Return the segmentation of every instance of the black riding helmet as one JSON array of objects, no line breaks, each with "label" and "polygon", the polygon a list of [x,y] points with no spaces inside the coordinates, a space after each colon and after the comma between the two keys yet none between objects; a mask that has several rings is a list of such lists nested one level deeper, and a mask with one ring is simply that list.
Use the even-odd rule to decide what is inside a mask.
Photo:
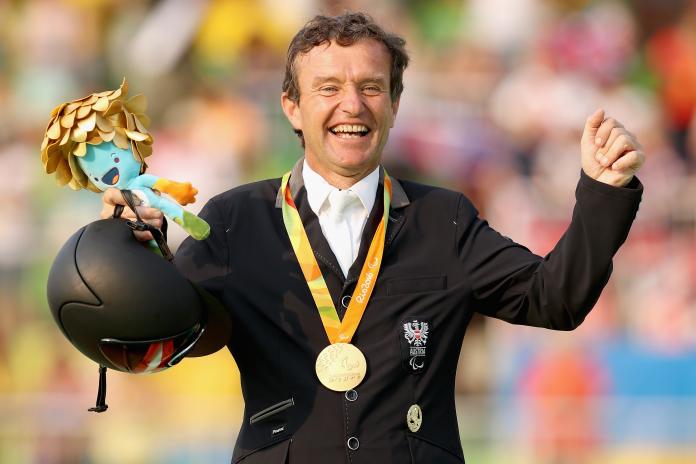
[{"label": "black riding helmet", "polygon": [[[94,222],[78,230],[61,248],[51,268],[48,279],[48,301],[52,314],[60,329],[72,344],[85,355],[102,366],[102,381],[105,380],[103,367],[130,373],[148,373],[163,370],[174,365],[186,355],[199,356],[215,352],[226,344],[229,337],[229,320],[221,305],[204,291],[188,280],[169,262],[136,240],[127,222],[121,219],[106,219]],[[101,411],[107,407],[102,402]]]}]

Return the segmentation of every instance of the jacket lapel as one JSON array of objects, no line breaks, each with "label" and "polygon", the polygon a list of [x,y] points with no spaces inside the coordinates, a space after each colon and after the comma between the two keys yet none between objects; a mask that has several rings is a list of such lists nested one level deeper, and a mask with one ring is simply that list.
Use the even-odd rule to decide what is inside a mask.
[{"label": "jacket lapel", "polygon": [[318,218],[309,205],[307,198],[306,190],[303,185],[293,197],[298,208],[298,211],[303,224],[316,259],[322,269],[322,274],[327,277],[326,271],[330,272],[340,279],[342,285],[344,278],[340,266],[335,256],[322,232],[320,223]]},{"label": "jacket lapel", "polygon": [[375,233],[383,214],[383,184],[380,183],[377,189],[375,202],[367,220],[361,236],[360,246],[357,257],[349,269],[345,284],[347,286],[357,282],[364,262]]},{"label": "jacket lapel", "polygon": [[[389,222],[387,226],[387,234],[385,244],[385,252],[394,240],[401,229],[405,221],[405,217],[404,208],[411,204],[399,181],[392,177],[392,189],[391,210],[388,218]],[[383,179],[383,168],[380,175]]]},{"label": "jacket lapel", "polygon": [[[340,308],[338,304],[344,283],[344,277],[337,260],[321,230],[319,219],[308,204],[302,173],[303,162],[304,158],[300,158],[295,164],[292,170],[288,185],[296,205],[313,252],[335,305]],[[279,189],[275,204],[276,208],[282,208],[283,196]]]}]

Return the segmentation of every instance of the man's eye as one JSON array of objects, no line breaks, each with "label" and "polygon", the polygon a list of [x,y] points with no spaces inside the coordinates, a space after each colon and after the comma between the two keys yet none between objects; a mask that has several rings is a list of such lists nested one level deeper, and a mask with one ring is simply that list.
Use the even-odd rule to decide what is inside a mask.
[{"label": "man's eye", "polygon": [[335,94],[338,90],[338,88],[334,86],[325,86],[320,88],[320,92],[325,95],[331,95]]},{"label": "man's eye", "polygon": [[382,93],[382,89],[380,87],[376,86],[367,86],[363,88],[363,92],[367,95],[373,96]]}]

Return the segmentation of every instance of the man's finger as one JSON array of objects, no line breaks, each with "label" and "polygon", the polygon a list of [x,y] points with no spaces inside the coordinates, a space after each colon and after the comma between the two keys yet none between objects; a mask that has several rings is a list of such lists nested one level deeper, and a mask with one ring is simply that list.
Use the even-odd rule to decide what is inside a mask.
[{"label": "man's finger", "polygon": [[642,165],[644,161],[644,153],[640,150],[634,150],[626,153],[613,163],[611,167],[613,171],[629,171],[636,172]]},{"label": "man's finger", "polygon": [[[146,223],[156,227],[156,228],[161,229],[161,228],[163,224],[163,216],[160,214],[159,216],[155,216],[148,218],[143,217],[141,216],[142,221]],[[131,219],[135,221],[135,218]]]},{"label": "man's finger", "polygon": [[143,221],[158,228],[161,228],[163,223],[163,215],[162,211],[156,208],[140,206],[135,208]]},{"label": "man's finger", "polygon": [[143,220],[152,219],[159,219],[162,217],[162,213],[160,209],[149,207],[140,206],[135,208]]},{"label": "man's finger", "polygon": [[595,144],[600,147],[605,146],[603,147],[610,148],[607,144],[609,140],[610,135],[615,128],[623,128],[623,125],[617,121],[613,118],[609,117],[604,120],[601,124],[595,135]]},{"label": "man's finger", "polygon": [[630,136],[626,133],[622,133],[616,137],[612,143],[608,148],[601,159],[599,161],[604,167],[611,165],[625,153],[629,152],[636,149]]},{"label": "man's finger", "polygon": [[605,114],[604,109],[598,108],[594,113],[587,118],[584,131],[585,136],[592,140],[596,135],[597,131],[602,123],[604,119]]},{"label": "man's finger", "polygon": [[123,198],[122,198],[119,190],[114,188],[109,188],[103,193],[101,197],[102,201],[102,210],[100,214],[101,219],[106,219],[114,216],[113,215],[114,209],[116,204],[124,204]]},{"label": "man's finger", "polygon": [[136,239],[137,240],[141,242],[146,242],[154,239],[150,231],[133,231],[133,233]]},{"label": "man's finger", "polygon": [[109,188],[102,194],[102,200],[103,204],[113,206],[119,204],[126,206],[126,203],[120,190],[115,188]]},{"label": "man's finger", "polygon": [[610,132],[608,138],[601,148],[598,150],[595,156],[597,161],[601,162],[601,160],[605,155],[608,151],[611,146],[618,136],[622,134],[628,132],[624,128],[620,127],[614,127]]}]

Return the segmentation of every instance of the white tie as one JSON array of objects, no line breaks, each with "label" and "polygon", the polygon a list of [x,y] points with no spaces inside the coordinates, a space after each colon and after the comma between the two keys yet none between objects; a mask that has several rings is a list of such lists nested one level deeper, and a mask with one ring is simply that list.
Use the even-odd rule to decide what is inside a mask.
[{"label": "white tie", "polygon": [[350,216],[354,207],[361,206],[359,198],[355,193],[349,190],[333,190],[328,197],[330,206],[329,211],[329,230],[326,238],[334,252],[345,277],[355,258],[354,241],[353,232],[350,226]]}]

